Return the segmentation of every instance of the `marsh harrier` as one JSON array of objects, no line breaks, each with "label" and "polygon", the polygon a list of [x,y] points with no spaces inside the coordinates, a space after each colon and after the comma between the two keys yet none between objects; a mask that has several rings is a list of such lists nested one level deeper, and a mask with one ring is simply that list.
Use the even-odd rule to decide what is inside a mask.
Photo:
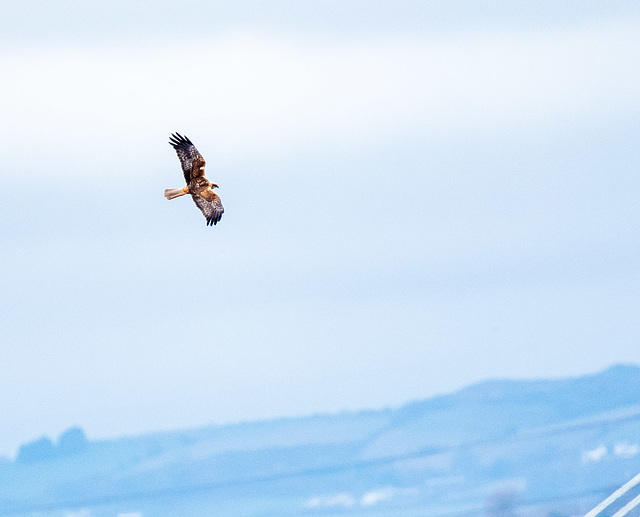
[{"label": "marsh harrier", "polygon": [[212,191],[219,186],[209,181],[205,176],[205,160],[190,140],[185,136],[176,133],[171,135],[169,142],[176,151],[180,161],[187,186],[183,188],[165,189],[164,196],[169,200],[186,194],[190,194],[195,203],[206,219],[208,225],[215,225],[221,219],[224,209],[219,196]]}]

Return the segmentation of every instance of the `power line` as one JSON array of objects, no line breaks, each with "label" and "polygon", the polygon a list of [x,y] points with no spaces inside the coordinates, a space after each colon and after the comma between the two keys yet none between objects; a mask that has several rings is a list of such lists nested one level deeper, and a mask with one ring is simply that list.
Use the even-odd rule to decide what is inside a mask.
[{"label": "power line", "polygon": [[[637,485],[640,481],[640,473],[632,479],[614,492],[592,510],[585,515],[585,517],[594,517],[612,503],[614,502],[628,491]],[[622,517],[623,514],[620,515],[616,514],[617,517]]]},{"label": "power line", "polygon": [[627,515],[630,511],[640,504],[640,495],[638,495],[631,501],[621,509],[615,513],[612,517],[623,517]]}]

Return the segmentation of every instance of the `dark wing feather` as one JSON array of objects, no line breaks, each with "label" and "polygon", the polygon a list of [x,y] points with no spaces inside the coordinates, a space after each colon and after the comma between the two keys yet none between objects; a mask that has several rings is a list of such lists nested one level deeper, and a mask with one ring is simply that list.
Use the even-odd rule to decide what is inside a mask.
[{"label": "dark wing feather", "polygon": [[205,160],[194,145],[188,138],[177,133],[171,135],[169,142],[176,151],[180,161],[185,179],[188,185],[193,178],[204,175]]},{"label": "dark wing feather", "polygon": [[224,211],[224,209],[219,196],[212,192],[208,192],[210,200],[204,198],[197,194],[192,194],[192,198],[205,217],[208,225],[216,225],[221,218]]}]

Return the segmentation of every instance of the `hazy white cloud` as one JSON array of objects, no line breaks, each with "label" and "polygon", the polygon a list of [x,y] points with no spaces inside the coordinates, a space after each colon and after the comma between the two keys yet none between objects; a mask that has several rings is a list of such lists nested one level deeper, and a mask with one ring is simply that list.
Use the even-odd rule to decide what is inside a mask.
[{"label": "hazy white cloud", "polygon": [[582,463],[596,463],[602,460],[608,454],[608,450],[606,446],[601,445],[591,450],[585,451],[582,454]]},{"label": "hazy white cloud", "polygon": [[365,492],[359,497],[345,492],[330,495],[316,496],[308,500],[305,505],[309,508],[334,508],[338,507],[345,508],[351,508],[357,505],[364,507],[370,507],[385,501],[389,501],[395,497],[400,493],[407,495],[416,493],[416,489],[406,489],[400,490],[393,487],[384,487]]},{"label": "hazy white cloud", "polygon": [[[626,459],[633,457],[640,452],[640,447],[636,444],[630,444],[627,442],[619,442],[614,445],[612,452],[614,456],[620,457]],[[593,449],[582,453],[582,463],[597,463],[606,457],[609,452],[608,448],[604,445],[601,445]]]},{"label": "hazy white cloud", "polygon": [[395,496],[397,491],[391,487],[382,488],[364,493],[359,501],[362,506],[372,506],[377,504],[381,502],[391,500]]},{"label": "hazy white cloud", "polygon": [[348,493],[338,493],[338,494],[322,496],[316,496],[308,500],[305,505],[309,508],[333,508],[337,507],[346,508],[352,508],[356,503],[356,498]]},{"label": "hazy white cloud", "polygon": [[4,123],[0,133],[4,143],[22,159],[24,148],[40,145],[49,163],[62,149],[99,160],[101,148],[106,158],[117,145],[121,155],[145,153],[149,141],[172,130],[199,133],[216,142],[220,157],[280,155],[311,144],[338,143],[342,146],[367,144],[417,131],[438,134],[469,130],[505,129],[515,124],[547,124],[570,118],[588,118],[640,107],[640,72],[636,66],[640,37],[640,25],[627,22],[610,22],[561,32],[548,31],[475,33],[462,36],[432,36],[359,41],[349,40],[312,45],[273,36],[235,35],[222,41],[161,48],[145,46],[123,49],[44,49],[40,52],[0,53],[0,67],[13,80],[3,82],[0,106]]},{"label": "hazy white cloud", "polygon": [[93,512],[88,508],[83,508],[77,511],[67,512],[64,517],[93,517]]},{"label": "hazy white cloud", "polygon": [[622,442],[614,445],[614,449],[613,452],[615,456],[621,457],[626,459],[636,456],[640,451],[640,447],[636,444],[630,444],[626,442]]}]

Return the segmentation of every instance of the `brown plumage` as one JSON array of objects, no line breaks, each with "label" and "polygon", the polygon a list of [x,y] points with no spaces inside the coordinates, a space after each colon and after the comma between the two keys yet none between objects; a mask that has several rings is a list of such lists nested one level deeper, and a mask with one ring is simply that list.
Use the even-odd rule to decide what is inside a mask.
[{"label": "brown plumage", "polygon": [[204,176],[205,161],[192,142],[185,136],[176,133],[171,135],[169,142],[176,151],[180,161],[187,186],[182,188],[164,190],[164,195],[168,200],[190,193],[192,198],[205,217],[208,225],[215,225],[221,219],[224,209],[219,196],[212,191],[219,186],[211,182]]}]

